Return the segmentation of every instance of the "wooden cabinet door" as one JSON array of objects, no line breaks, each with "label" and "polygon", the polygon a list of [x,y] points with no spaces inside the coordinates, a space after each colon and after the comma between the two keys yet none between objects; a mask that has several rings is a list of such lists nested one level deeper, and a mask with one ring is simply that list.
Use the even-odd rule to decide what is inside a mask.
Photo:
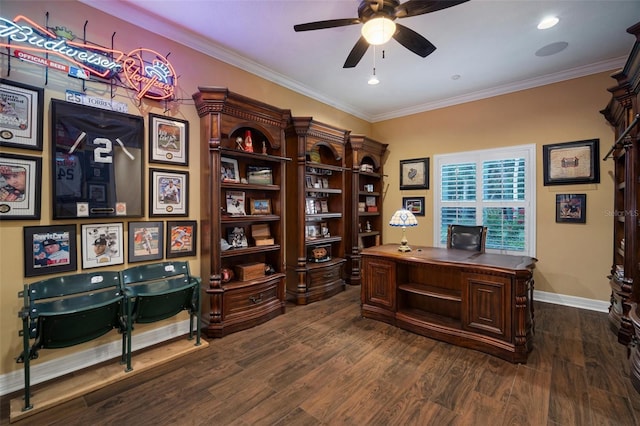
[{"label": "wooden cabinet door", "polygon": [[373,306],[393,312],[396,310],[396,294],[395,290],[396,284],[396,273],[395,262],[371,257],[364,257],[363,262],[363,274],[364,278],[361,290],[362,304]]},{"label": "wooden cabinet door", "polygon": [[511,341],[512,332],[511,327],[511,281],[511,277],[476,273],[462,273],[463,285],[462,316],[463,329],[486,335],[498,337],[503,340]]}]

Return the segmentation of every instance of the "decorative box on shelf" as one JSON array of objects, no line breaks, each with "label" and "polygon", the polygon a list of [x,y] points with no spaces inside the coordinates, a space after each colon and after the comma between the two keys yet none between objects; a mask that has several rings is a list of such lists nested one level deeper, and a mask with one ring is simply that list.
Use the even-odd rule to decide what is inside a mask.
[{"label": "decorative box on shelf", "polygon": [[270,232],[269,225],[267,224],[255,224],[251,226],[251,234],[255,242],[255,245],[258,246],[273,245],[275,241]]},{"label": "decorative box on shelf", "polygon": [[258,278],[265,276],[265,264],[257,262],[255,263],[240,264],[235,267],[236,271],[236,275],[240,281],[246,281]]}]

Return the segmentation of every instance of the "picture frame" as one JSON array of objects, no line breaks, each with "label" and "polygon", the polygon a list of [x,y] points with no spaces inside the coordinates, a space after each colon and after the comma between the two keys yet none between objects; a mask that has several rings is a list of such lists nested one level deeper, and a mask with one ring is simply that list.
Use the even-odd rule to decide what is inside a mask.
[{"label": "picture frame", "polygon": [[[53,99],[50,105],[51,122],[49,127],[51,138],[50,170],[52,193],[52,210],[54,219],[143,217],[145,213],[146,197],[144,186],[146,156],[145,149],[145,125],[143,117],[135,115]],[[105,189],[105,200],[101,201],[91,198],[90,185],[103,185]]]},{"label": "picture frame", "polygon": [[166,259],[187,256],[195,256],[197,247],[197,221],[186,220],[188,221],[167,221],[166,254]]},{"label": "picture frame", "polygon": [[412,213],[416,216],[425,216],[425,197],[402,197],[402,204],[404,208]]},{"label": "picture frame", "polygon": [[188,162],[189,136],[189,122],[185,120],[149,113],[149,163],[160,163],[187,166]]},{"label": "picture frame", "polygon": [[149,169],[150,195],[150,217],[167,216],[188,216],[188,186],[189,172],[157,169]]},{"label": "picture frame", "polygon": [[115,265],[124,264],[124,243],[123,222],[115,223],[81,224],[82,258],[82,269],[87,269]]},{"label": "picture frame", "polygon": [[0,220],[8,220],[12,219],[19,220],[40,219],[41,213],[42,158],[37,157],[0,153]]},{"label": "picture frame", "polygon": [[429,168],[430,158],[415,158],[417,159],[400,160],[400,190],[425,189],[429,189]]},{"label": "picture frame", "polygon": [[225,157],[221,157],[221,178],[222,182],[240,183],[240,177],[238,165],[238,161],[235,159]]},{"label": "picture frame", "polygon": [[32,226],[23,228],[24,250],[24,276],[29,277],[42,275],[76,271],[77,269],[77,238],[75,225],[48,225],[46,226]]},{"label": "picture frame", "polygon": [[586,194],[556,194],[556,223],[586,223]]},{"label": "picture frame", "polygon": [[128,262],[132,263],[145,261],[162,259],[164,255],[164,223],[161,221],[151,221],[147,222],[128,222]]},{"label": "picture frame", "polygon": [[578,141],[562,143],[543,145],[543,164],[544,186],[556,185],[600,183],[600,168],[599,139],[591,139]]},{"label": "picture frame", "polygon": [[266,185],[273,185],[273,171],[271,167],[265,166],[247,166],[247,181],[249,184]]},{"label": "picture frame", "polygon": [[245,199],[245,192],[241,191],[226,191],[226,210],[227,214],[234,216],[246,216]]},{"label": "picture frame", "polygon": [[39,151],[43,150],[44,92],[43,88],[33,86],[4,79],[0,79],[0,124],[0,146],[6,146]]},{"label": "picture frame", "polygon": [[246,235],[246,231],[244,227],[238,226],[235,226],[227,228],[227,241],[231,249],[232,248],[244,248],[248,247],[248,241]]},{"label": "picture frame", "polygon": [[307,247],[307,262],[315,263],[319,263],[326,262],[331,260],[331,244],[326,244],[324,245],[313,245]]},{"label": "picture frame", "polygon": [[269,215],[272,213],[271,204],[271,199],[250,199],[250,215]]}]

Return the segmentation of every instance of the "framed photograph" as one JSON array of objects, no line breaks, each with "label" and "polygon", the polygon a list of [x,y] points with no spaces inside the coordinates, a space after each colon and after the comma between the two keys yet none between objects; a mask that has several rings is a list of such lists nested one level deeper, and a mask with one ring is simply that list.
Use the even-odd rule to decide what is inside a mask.
[{"label": "framed photograph", "polygon": [[164,225],[160,220],[155,222],[129,222],[128,227],[128,263],[162,259],[164,254]]},{"label": "framed photograph", "polygon": [[73,271],[77,271],[76,225],[49,225],[43,226],[24,227],[24,276],[27,277]]},{"label": "framed photograph", "polygon": [[241,248],[248,247],[248,243],[244,227],[235,226],[227,229],[227,240],[231,248]]},{"label": "framed photograph", "polygon": [[306,225],[305,229],[306,233],[306,238],[309,239],[316,239],[322,237],[320,224],[313,224],[311,225]]},{"label": "framed photograph", "polygon": [[124,244],[123,223],[103,223],[101,224],[81,224],[82,254],[82,268],[87,269],[106,266],[124,264]]},{"label": "framed photograph", "polygon": [[553,185],[600,183],[599,143],[599,139],[587,140],[547,145],[543,145],[543,160],[544,182],[544,186]]},{"label": "framed photograph", "polygon": [[149,169],[150,177],[149,176],[150,187],[150,216],[188,216],[188,181],[189,173],[175,171],[155,169]]},{"label": "framed photograph", "polygon": [[222,182],[240,183],[240,176],[239,172],[238,163],[236,159],[221,157],[221,176]]},{"label": "framed photograph", "polygon": [[243,216],[246,215],[245,202],[245,193],[242,191],[226,191],[226,207],[227,214],[239,216]]},{"label": "framed photograph", "polygon": [[425,197],[403,197],[403,207],[412,213],[416,216],[425,216]]},{"label": "framed photograph", "polygon": [[41,151],[43,146],[43,131],[44,89],[0,78],[0,146],[6,146]]},{"label": "framed photograph", "polygon": [[[144,186],[144,151],[145,137],[143,117],[53,99],[51,103],[51,154],[52,210],[54,219],[136,217],[144,216],[145,195]],[[104,199],[91,191],[99,185],[103,187]]]},{"label": "framed photograph", "polygon": [[272,213],[271,204],[271,199],[250,199],[250,215],[268,215]]},{"label": "framed photograph", "polygon": [[556,222],[561,223],[586,223],[586,194],[556,194]]},{"label": "framed photograph", "polygon": [[149,113],[149,141],[150,145],[149,156],[149,162],[154,163],[162,163],[188,166],[188,152],[189,122],[184,120]]},{"label": "framed photograph", "polygon": [[417,158],[419,159],[400,160],[400,190],[423,189],[429,189],[429,158]]},{"label": "framed photograph", "polygon": [[42,161],[40,157],[36,157],[6,154],[0,154],[0,220],[15,219],[40,219],[42,172]]},{"label": "framed photograph", "polygon": [[197,221],[167,221],[167,233],[166,256],[168,258],[173,258],[185,256],[196,256],[197,232]]},{"label": "framed photograph", "polygon": [[247,182],[250,184],[269,185],[273,185],[273,172],[271,168],[267,166],[247,166]]}]

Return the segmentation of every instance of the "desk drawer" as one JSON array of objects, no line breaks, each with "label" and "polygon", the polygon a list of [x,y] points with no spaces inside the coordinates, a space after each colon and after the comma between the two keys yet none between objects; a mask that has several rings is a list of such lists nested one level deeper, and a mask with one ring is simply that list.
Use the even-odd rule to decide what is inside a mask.
[{"label": "desk drawer", "polygon": [[278,286],[280,279],[272,281],[265,282],[234,289],[226,290],[224,295],[223,308],[225,320],[229,320],[236,316],[240,316],[248,313],[253,310],[259,310],[272,303],[279,303],[278,290]]}]

